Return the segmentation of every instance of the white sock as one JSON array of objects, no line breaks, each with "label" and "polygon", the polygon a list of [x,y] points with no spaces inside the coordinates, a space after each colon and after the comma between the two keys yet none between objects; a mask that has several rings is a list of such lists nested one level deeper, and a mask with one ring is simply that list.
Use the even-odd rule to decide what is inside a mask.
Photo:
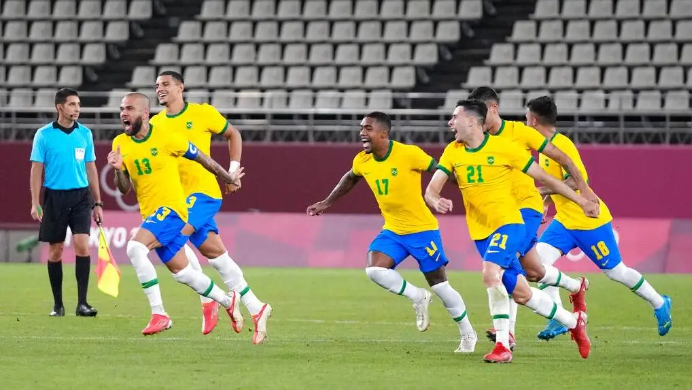
[{"label": "white sock", "polygon": [[[562,255],[560,250],[548,244],[539,241],[536,245],[537,253],[541,262],[546,268],[546,275],[550,272],[547,266],[552,266]],[[546,284],[539,287],[552,298],[558,307],[562,307],[562,303],[558,287],[550,286]]]},{"label": "white sock", "polygon": [[194,269],[188,264],[186,267],[177,273],[173,274],[174,278],[180,283],[187,285],[199,294],[211,298],[219,303],[226,308],[229,308],[231,304],[231,300],[208,276],[201,272]]},{"label": "white sock", "polygon": [[461,334],[473,333],[474,330],[470,322],[464,302],[460,294],[453,288],[451,286],[448,281],[443,282],[430,287],[440,299],[454,321],[458,324]]},{"label": "white sock", "polygon": [[563,273],[553,266],[547,264],[543,264],[545,271],[545,276],[538,282],[551,286],[558,286],[563,288],[573,293],[578,292],[581,286],[581,281],[573,278],[568,275]]},{"label": "white sock", "polygon": [[636,294],[645,300],[651,305],[653,309],[658,309],[664,304],[664,300],[637,270],[628,267],[623,263],[621,263],[609,270],[604,270],[605,274],[611,279],[620,283],[626,286]]},{"label": "white sock", "polygon": [[538,289],[531,287],[532,296],[525,305],[536,313],[548,319],[554,319],[564,325],[569,329],[575,328],[577,324],[576,318],[573,314],[561,307],[558,307],[556,303],[551,300],[550,296]]},{"label": "white sock", "polygon": [[404,295],[414,302],[419,302],[425,297],[422,289],[411,284],[404,280],[400,274],[394,270],[381,267],[367,267],[365,270],[367,275],[373,282],[395,294]]},{"label": "white sock", "polygon": [[514,300],[510,298],[509,303],[509,332],[512,334],[516,335],[515,331],[517,315],[517,311],[518,305]]},{"label": "white sock", "polygon": [[541,285],[540,288],[542,290],[559,306],[557,307],[563,307],[561,299],[560,292],[559,288],[557,287],[546,285]]},{"label": "white sock", "polygon": [[[185,254],[187,258],[189,265],[194,269],[198,271],[203,272],[199,261],[196,255],[190,246],[187,243],[184,247]],[[213,302],[213,300],[207,297],[200,295],[201,303]]]},{"label": "white sock", "polygon": [[227,251],[220,256],[214,259],[209,259],[210,264],[218,271],[228,289],[235,291],[241,295],[241,301],[248,310],[252,316],[259,313],[264,305],[264,303],[258,299],[248,285],[244,277],[241,269],[228,254]]},{"label": "white sock", "polygon": [[163,306],[161,293],[156,271],[153,265],[148,258],[149,249],[144,244],[134,241],[128,241],[126,252],[136,272],[140,283],[149,301],[151,309],[153,314],[167,315]]},{"label": "white sock", "polygon": [[509,296],[506,289],[502,284],[501,286],[488,288],[487,290],[489,301],[490,312],[493,319],[493,324],[496,334],[496,343],[500,343],[508,349],[510,348],[509,341]]}]

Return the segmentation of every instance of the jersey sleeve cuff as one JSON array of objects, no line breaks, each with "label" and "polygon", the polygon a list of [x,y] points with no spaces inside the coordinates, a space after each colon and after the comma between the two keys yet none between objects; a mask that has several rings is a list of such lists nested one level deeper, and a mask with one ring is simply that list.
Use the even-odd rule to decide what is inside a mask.
[{"label": "jersey sleeve cuff", "polygon": [[538,149],[537,151],[538,153],[542,153],[549,141],[546,138]]},{"label": "jersey sleeve cuff", "polygon": [[438,164],[436,168],[446,173],[449,177],[453,177],[454,176],[452,172],[451,172],[446,168],[440,164]]},{"label": "jersey sleeve cuff", "polygon": [[429,165],[426,170],[427,172],[431,172],[435,166],[436,164],[436,160],[433,158],[432,158]]},{"label": "jersey sleeve cuff", "polygon": [[532,155],[522,170],[522,172],[526,173],[530,167],[534,162],[535,161],[533,156]]},{"label": "jersey sleeve cuff", "polygon": [[351,172],[351,174],[358,177],[362,177],[362,175],[360,175],[357,173],[352,169]]},{"label": "jersey sleeve cuff", "polygon": [[229,125],[229,123],[227,120],[226,123],[222,130],[217,134],[222,135],[226,132],[226,131]]}]

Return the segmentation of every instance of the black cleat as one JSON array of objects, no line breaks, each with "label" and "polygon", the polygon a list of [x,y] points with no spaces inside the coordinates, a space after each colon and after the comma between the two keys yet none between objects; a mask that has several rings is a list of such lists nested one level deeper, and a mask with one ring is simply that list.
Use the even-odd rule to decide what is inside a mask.
[{"label": "black cleat", "polygon": [[85,303],[81,304],[78,304],[77,308],[76,309],[76,316],[81,317],[93,317],[97,316],[98,312],[96,309]]},{"label": "black cleat", "polygon": [[59,306],[61,307],[54,307],[50,314],[51,317],[64,317],[65,315],[65,310],[63,306]]}]

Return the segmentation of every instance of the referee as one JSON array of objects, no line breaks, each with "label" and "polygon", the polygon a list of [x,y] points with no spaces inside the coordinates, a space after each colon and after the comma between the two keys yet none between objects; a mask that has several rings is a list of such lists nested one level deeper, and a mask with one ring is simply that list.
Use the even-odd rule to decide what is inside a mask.
[{"label": "referee", "polygon": [[[75,90],[65,88],[56,92],[54,101],[58,115],[57,120],[39,129],[34,137],[30,159],[32,163],[30,178],[32,204],[31,213],[32,218],[40,222],[39,241],[49,243],[48,272],[55,305],[49,316],[60,317],[66,315],[62,298],[62,256],[67,227],[71,228],[76,256],[75,274],[78,290],[77,316],[94,317],[98,311],[87,303],[87,297],[90,269],[90,260],[88,245],[91,226],[91,215],[93,209],[93,218],[97,223],[102,221],[103,215],[95,157],[92,130],[77,122],[80,111],[80,98]],[[43,209],[39,200],[41,190],[44,167],[45,171]]]}]

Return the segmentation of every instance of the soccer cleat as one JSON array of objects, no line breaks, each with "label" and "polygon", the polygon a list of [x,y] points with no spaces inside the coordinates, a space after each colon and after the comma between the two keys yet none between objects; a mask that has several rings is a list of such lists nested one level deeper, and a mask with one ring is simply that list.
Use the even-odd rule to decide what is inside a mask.
[{"label": "soccer cleat", "polygon": [[505,346],[500,343],[496,343],[494,349],[489,353],[484,356],[484,361],[490,363],[510,363],[512,360],[512,355],[511,351],[506,348]]},{"label": "soccer cleat", "polygon": [[61,307],[54,307],[50,314],[51,317],[64,317],[65,315],[65,310],[63,306],[59,306]]},{"label": "soccer cleat", "polygon": [[429,306],[432,300],[432,295],[428,290],[423,290],[424,295],[421,301],[413,304],[413,307],[416,313],[416,321],[419,332],[424,332],[429,326]]},{"label": "soccer cleat", "polygon": [[542,340],[548,341],[556,337],[566,333],[569,331],[566,326],[553,319],[551,319],[548,323],[547,327],[545,329],[538,333],[537,337]]},{"label": "soccer cleat", "polygon": [[587,308],[585,298],[585,294],[588,289],[589,285],[589,281],[585,277],[581,277],[581,282],[579,290],[575,293],[571,293],[569,296],[570,301],[573,305],[573,313],[582,312],[587,313]]},{"label": "soccer cleat", "polygon": [[658,309],[654,310],[654,314],[657,319],[658,323],[658,332],[660,336],[664,336],[668,333],[672,326],[672,317],[670,313],[672,306],[672,301],[670,297],[666,295],[663,295],[664,304]]},{"label": "soccer cleat", "polygon": [[78,304],[76,308],[76,316],[80,317],[93,317],[97,316],[98,312],[96,309],[85,303]]},{"label": "soccer cleat", "polygon": [[458,353],[472,353],[475,351],[475,347],[478,339],[477,334],[475,332],[471,333],[461,334],[461,341],[459,347],[453,352]]},{"label": "soccer cleat", "polygon": [[[486,330],[486,335],[488,339],[494,343],[496,342],[496,332],[494,328],[493,328]],[[509,343],[510,351],[514,350],[516,346],[516,340],[514,334],[510,332],[509,335]]]},{"label": "soccer cleat", "polygon": [[147,326],[142,330],[142,334],[146,336],[149,335],[153,335],[162,332],[171,328],[173,323],[171,319],[166,315],[157,314],[153,314]]},{"label": "soccer cleat", "polygon": [[216,326],[218,322],[219,317],[218,312],[220,305],[219,303],[215,301],[208,302],[202,303],[203,322],[202,325],[202,334],[206,335],[212,332]]},{"label": "soccer cleat", "polygon": [[254,325],[253,344],[260,344],[266,339],[267,333],[267,322],[272,313],[272,309],[271,305],[265,303],[262,308],[258,314],[252,316],[253,323]]},{"label": "soccer cleat", "polygon": [[226,295],[231,300],[231,305],[226,310],[231,320],[231,324],[234,332],[239,333],[242,331],[244,324],[244,319],[240,311],[239,303],[240,303],[239,295],[234,291],[229,291]]},{"label": "soccer cleat", "polygon": [[577,326],[574,328],[569,330],[572,340],[574,340],[578,346],[578,349],[581,357],[585,359],[588,358],[590,351],[591,347],[591,343],[589,338],[586,332],[586,328],[587,318],[586,314],[582,312],[573,313],[577,320]]}]

